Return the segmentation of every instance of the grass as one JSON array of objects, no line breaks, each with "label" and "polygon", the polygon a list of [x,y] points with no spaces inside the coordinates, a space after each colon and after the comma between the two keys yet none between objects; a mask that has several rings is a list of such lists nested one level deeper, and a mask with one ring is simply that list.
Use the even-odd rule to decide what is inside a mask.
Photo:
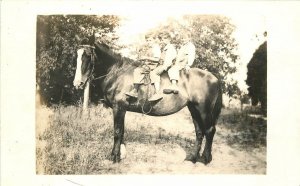
[{"label": "grass", "polygon": [[[106,109],[101,106],[91,107],[88,113],[84,116],[80,108],[72,106],[66,107],[61,106],[55,109],[49,120],[50,121],[49,126],[43,133],[37,136],[37,140],[46,142],[44,149],[37,147],[37,159],[44,159],[41,172],[48,174],[101,174],[106,173],[110,174],[121,173],[116,169],[111,169],[111,162],[108,161],[112,147],[113,141],[113,131],[112,114],[110,109]],[[165,143],[174,144],[179,140],[179,136],[171,136],[163,129],[159,128],[157,132],[153,132],[150,121],[142,120],[139,115],[136,115],[125,121],[129,123],[135,123],[135,121],[140,121],[138,125],[128,128],[125,133],[125,141],[129,143],[132,142],[137,142],[149,145],[167,144]],[[147,161],[147,157],[143,159],[139,161]],[[135,159],[143,158],[145,156],[140,156]],[[191,142],[191,140],[186,140],[186,142]]]},{"label": "grass", "polygon": [[[109,159],[113,143],[113,118],[111,110],[100,106],[92,106],[87,113],[83,114],[80,107],[70,106],[61,106],[49,109],[44,107],[37,110],[37,128],[36,137],[37,145],[36,149],[37,165],[37,174],[48,174],[52,175],[65,174],[74,174],[78,175],[89,174],[115,174],[140,173],[165,173],[171,168],[167,165],[183,161],[185,154],[189,152],[193,147],[195,135],[188,111],[184,109],[180,114],[180,118],[177,114],[166,117],[154,117],[131,113],[127,114],[125,120],[125,133],[124,138],[127,145],[127,157],[118,164],[113,164]],[[240,150],[249,150],[266,146],[266,124],[264,120],[249,117],[247,112],[234,111],[225,109],[223,110],[219,120],[217,134],[225,141],[227,145]],[[45,125],[42,130],[40,125]],[[140,168],[144,165],[147,168]],[[172,156],[176,154],[179,156]]]},{"label": "grass", "polygon": [[[46,164],[44,172],[47,174],[86,174],[91,172],[100,171],[101,165],[98,163],[101,162],[107,157],[111,147],[112,139],[112,115],[109,110],[98,107],[91,109],[87,116],[82,117],[81,109],[77,107],[59,107],[54,110],[54,114],[51,116],[49,126],[39,138],[40,139],[47,142],[44,151],[45,162]],[[39,148],[37,152],[41,151]],[[101,152],[108,152],[106,153],[99,153]],[[38,155],[42,155],[39,152]]]},{"label": "grass", "polygon": [[239,149],[253,150],[253,148],[257,148],[261,146],[266,146],[267,127],[267,123],[266,119],[259,117],[260,118],[251,117],[251,113],[257,113],[257,109],[248,108],[241,112],[238,110],[224,110],[219,119],[219,125],[228,129],[231,132],[226,136],[227,144]]}]

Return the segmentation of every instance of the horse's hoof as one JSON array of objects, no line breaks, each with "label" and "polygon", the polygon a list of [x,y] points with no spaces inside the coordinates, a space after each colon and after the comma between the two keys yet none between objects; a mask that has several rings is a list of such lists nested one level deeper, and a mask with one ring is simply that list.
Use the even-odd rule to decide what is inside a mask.
[{"label": "horse's hoof", "polygon": [[111,154],[110,160],[114,162],[112,163],[119,163],[121,160],[120,155]]},{"label": "horse's hoof", "polygon": [[118,163],[122,160],[121,159],[116,157],[116,158],[113,159],[113,163]]},{"label": "horse's hoof", "polygon": [[212,160],[212,155],[210,154],[206,154],[205,156],[205,154],[201,156],[200,161],[206,165],[210,163]]},{"label": "horse's hoof", "polygon": [[185,159],[185,161],[191,161],[192,163],[196,163],[197,159],[198,158],[193,155],[187,155]]}]

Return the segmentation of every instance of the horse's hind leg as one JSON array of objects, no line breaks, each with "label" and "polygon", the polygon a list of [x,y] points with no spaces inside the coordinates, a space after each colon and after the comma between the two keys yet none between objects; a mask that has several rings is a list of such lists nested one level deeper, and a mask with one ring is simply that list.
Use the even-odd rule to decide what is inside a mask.
[{"label": "horse's hind leg", "polygon": [[219,106],[218,104],[216,108],[210,109],[209,107],[206,109],[204,121],[205,121],[205,135],[206,141],[203,153],[202,152],[201,161],[205,164],[207,164],[211,162],[212,158],[212,154],[211,154],[214,135],[216,131],[215,125],[216,123],[217,118],[220,112]]},{"label": "horse's hind leg", "polygon": [[206,140],[204,150],[200,160],[205,164],[207,164],[211,162],[212,158],[212,154],[211,154],[213,138],[216,130],[214,124],[215,122],[212,117],[211,113],[209,109],[203,105],[199,104],[195,104],[190,103],[188,106],[192,116],[195,128],[196,136],[196,140],[195,149],[193,153],[186,158],[186,159],[191,161],[195,163],[197,161],[201,147],[202,141],[205,135]]},{"label": "horse's hind leg", "polygon": [[[212,144],[214,135],[216,131],[215,126],[211,125],[210,125],[206,127],[205,131],[205,135],[206,141],[203,153],[202,154],[201,159],[205,165],[206,164],[207,164],[211,162],[212,158],[212,153],[211,155],[212,148]],[[209,123],[212,121],[206,121]]]},{"label": "horse's hind leg", "polygon": [[219,92],[213,103],[207,104],[206,108],[204,122],[205,120],[205,135],[206,141],[204,150],[202,154],[201,160],[202,160],[204,164],[207,164],[211,162],[212,158],[212,153],[211,155],[213,139],[215,134],[216,130],[215,126],[219,115],[220,115],[222,104],[222,93],[220,89]]},{"label": "horse's hind leg", "polygon": [[187,156],[185,160],[191,161],[194,163],[196,162],[200,155],[199,153],[201,149],[201,145],[204,137],[204,128],[202,119],[200,114],[199,107],[197,108],[194,104],[190,103],[188,104],[188,108],[191,114],[193,121],[195,129],[196,137],[195,148],[193,152]]},{"label": "horse's hind leg", "polygon": [[114,163],[119,162],[120,162],[121,158],[121,151],[120,153],[121,147],[120,149],[122,143],[124,143],[123,139],[124,135],[124,123],[125,115],[126,111],[123,110],[118,108],[119,107],[115,107],[114,109],[113,107],[114,126],[114,143],[112,151],[111,158]]}]

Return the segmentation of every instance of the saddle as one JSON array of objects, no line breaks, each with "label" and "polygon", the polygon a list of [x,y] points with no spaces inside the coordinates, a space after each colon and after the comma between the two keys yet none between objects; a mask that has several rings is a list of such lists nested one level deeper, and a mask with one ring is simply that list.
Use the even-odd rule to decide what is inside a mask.
[{"label": "saddle", "polygon": [[143,76],[142,82],[139,85],[136,91],[137,91],[137,98],[129,94],[131,93],[126,93],[128,102],[132,105],[134,105],[138,107],[140,107],[142,113],[146,114],[150,113],[153,107],[153,105],[160,101],[162,99],[154,100],[149,100],[155,93],[155,88],[153,84],[151,84],[150,74],[151,70],[146,70],[142,72]]},{"label": "saddle", "polygon": [[144,64],[140,66],[139,73],[140,74],[136,80],[133,81],[138,81],[138,82],[132,91],[131,92],[125,94],[128,96],[138,100],[146,100],[148,101],[155,93],[155,87],[153,86],[153,82],[152,82],[150,73],[151,73],[153,66],[146,64]]},{"label": "saddle", "polygon": [[150,72],[152,71],[149,69],[144,69],[143,73],[142,71],[143,76],[144,76],[138,89],[138,100],[144,100],[148,101],[151,96],[155,93],[155,88],[151,83]]}]

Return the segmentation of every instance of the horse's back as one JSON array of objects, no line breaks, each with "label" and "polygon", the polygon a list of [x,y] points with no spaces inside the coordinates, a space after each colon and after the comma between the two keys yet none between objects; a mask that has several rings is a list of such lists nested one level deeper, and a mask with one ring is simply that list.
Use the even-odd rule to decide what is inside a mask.
[{"label": "horse's back", "polygon": [[[180,77],[178,81],[178,84],[179,92],[185,96],[188,97],[189,101],[195,101],[195,99],[199,101],[199,99],[205,99],[205,98],[208,94],[215,93],[211,91],[214,89],[218,89],[219,87],[219,81],[211,72],[197,68],[192,68],[187,72],[183,70],[180,73]],[[170,86],[171,82],[167,73],[163,73],[161,77],[161,88],[163,89]]]},{"label": "horse's back", "polygon": [[[149,115],[167,115],[172,114],[180,110],[186,106],[190,102],[204,103],[208,99],[210,99],[211,94],[215,95],[215,91],[213,87],[218,83],[218,79],[214,75],[207,71],[195,68],[192,68],[187,74],[184,70],[180,72],[180,78],[178,82],[179,94],[163,94],[163,90],[171,86],[171,82],[167,72],[164,72],[161,76],[161,80],[160,93],[162,96],[164,98],[156,102],[151,103],[151,111],[147,109]],[[133,75],[132,71],[121,74],[115,81],[115,85],[111,86],[115,88],[113,95],[115,102],[122,102],[127,108],[127,110],[135,112],[143,112],[142,108],[145,98],[141,100],[133,100],[128,98],[125,93],[129,91],[133,88]],[[150,84],[140,85],[140,91],[146,94],[150,95],[154,93],[154,86]]]}]

